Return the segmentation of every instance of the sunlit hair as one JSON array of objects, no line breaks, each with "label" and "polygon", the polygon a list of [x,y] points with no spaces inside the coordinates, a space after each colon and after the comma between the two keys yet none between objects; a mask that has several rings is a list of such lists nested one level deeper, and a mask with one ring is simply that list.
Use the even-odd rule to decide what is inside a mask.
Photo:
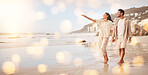
[{"label": "sunlit hair", "polygon": [[109,13],[106,12],[105,14],[108,15],[107,21],[108,20],[109,20],[113,22],[113,21]]}]

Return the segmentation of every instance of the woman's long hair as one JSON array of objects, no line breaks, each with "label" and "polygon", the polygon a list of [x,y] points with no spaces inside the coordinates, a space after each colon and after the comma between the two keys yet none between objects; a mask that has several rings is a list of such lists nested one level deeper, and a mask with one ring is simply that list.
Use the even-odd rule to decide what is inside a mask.
[{"label": "woman's long hair", "polygon": [[105,12],[107,13],[104,13],[108,15],[108,18],[107,19],[113,22],[113,21],[109,13]]}]

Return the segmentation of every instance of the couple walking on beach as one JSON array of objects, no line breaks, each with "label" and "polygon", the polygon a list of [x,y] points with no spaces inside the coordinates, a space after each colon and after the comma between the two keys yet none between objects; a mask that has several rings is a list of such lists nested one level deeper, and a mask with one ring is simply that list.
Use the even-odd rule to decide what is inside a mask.
[{"label": "couple walking on beach", "polygon": [[103,54],[104,59],[104,63],[107,63],[109,59],[108,58],[106,49],[110,35],[111,35],[111,31],[113,31],[112,34],[112,41],[113,43],[116,39],[116,43],[117,47],[119,50],[120,59],[118,63],[116,64],[122,65],[120,64],[124,63],[124,59],[123,59],[125,54],[125,50],[127,41],[129,40],[129,43],[131,43],[131,39],[132,35],[131,30],[131,26],[129,20],[124,17],[124,11],[123,9],[119,9],[117,13],[118,18],[114,23],[113,20],[112,21],[111,17],[109,13],[105,13],[103,16],[103,19],[99,20],[95,20],[91,18],[87,17],[87,16],[82,14],[82,16],[96,23],[97,23],[98,26],[100,30],[99,35],[99,44]]}]

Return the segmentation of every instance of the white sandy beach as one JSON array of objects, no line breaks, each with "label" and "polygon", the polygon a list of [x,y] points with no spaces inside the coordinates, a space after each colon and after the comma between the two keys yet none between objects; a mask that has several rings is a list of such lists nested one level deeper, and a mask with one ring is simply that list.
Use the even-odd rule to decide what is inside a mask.
[{"label": "white sandy beach", "polygon": [[[96,33],[75,33],[73,34],[61,34],[60,36],[46,35],[33,35],[34,38],[30,38],[30,36],[29,35],[23,36],[20,38],[8,38],[8,36],[0,36],[0,75],[5,75],[10,73],[14,73],[11,75],[147,75],[148,73],[148,36],[135,36],[132,44],[127,44],[126,52],[125,57],[125,62],[122,66],[116,65],[119,60],[118,50],[115,49],[115,43],[112,43],[110,39],[109,41],[107,49],[109,60],[108,64],[106,64],[102,63],[103,59],[102,53],[101,52],[97,45],[98,40],[98,36],[95,36]],[[11,62],[14,67],[13,69],[10,65],[10,67],[6,65],[3,65],[7,62]],[[86,40],[86,43],[79,43],[77,42],[81,40]],[[7,67],[9,67],[9,71],[8,69]]]}]

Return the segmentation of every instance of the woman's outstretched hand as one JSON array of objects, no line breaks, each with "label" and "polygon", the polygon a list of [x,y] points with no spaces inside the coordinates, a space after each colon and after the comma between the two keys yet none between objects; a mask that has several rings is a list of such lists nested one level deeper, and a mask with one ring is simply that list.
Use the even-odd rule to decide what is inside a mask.
[{"label": "woman's outstretched hand", "polygon": [[81,16],[86,17],[86,15],[81,14]]}]

